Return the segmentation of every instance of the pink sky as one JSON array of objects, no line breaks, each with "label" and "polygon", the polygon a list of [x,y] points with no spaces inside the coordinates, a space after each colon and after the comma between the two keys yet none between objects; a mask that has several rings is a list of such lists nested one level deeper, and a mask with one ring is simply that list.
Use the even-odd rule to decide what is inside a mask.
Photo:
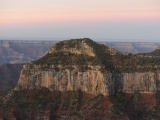
[{"label": "pink sky", "polygon": [[108,0],[103,0],[100,2],[98,2],[94,0],[85,0],[87,1],[81,0],[84,2],[72,2],[74,1],[67,2],[64,0],[60,1],[62,2],[48,0],[45,2],[40,2],[36,0],[31,1],[31,0],[26,1],[22,0],[15,0],[14,2],[10,0],[5,0],[0,6],[1,7],[0,14],[0,23],[1,25],[14,24],[19,24],[43,22],[62,22],[66,21],[70,22],[75,21],[79,22],[84,21],[120,21],[118,20],[126,21],[141,20],[139,21],[152,20],[159,20],[160,18],[160,2],[157,0],[152,1],[148,0],[142,0],[140,1],[136,0],[133,2],[129,2],[126,0],[114,0],[112,1]]},{"label": "pink sky", "polygon": [[77,1],[73,0],[47,0],[43,1],[37,0],[3,0],[0,5],[0,23],[1,31],[5,28],[7,32],[4,32],[0,33],[2,36],[6,36],[11,28],[16,30],[16,26],[20,27],[22,26],[25,30],[24,26],[31,27],[34,25],[38,26],[51,24],[54,25],[59,25],[60,28],[62,28],[61,24],[65,25],[70,24],[71,28],[75,24],[85,24],[90,23],[94,24],[94,26],[98,25],[102,23],[108,23],[108,24],[117,22],[120,24],[126,22],[131,22],[131,26],[133,22],[137,23],[138,22],[142,23],[143,22],[149,22],[154,24],[159,22],[160,20],[160,0],[136,0],[132,1],[126,0],[86,0]]},{"label": "pink sky", "polygon": [[39,14],[33,13],[28,15],[24,14],[26,15],[5,15],[0,17],[0,25],[4,25],[21,24],[39,23],[53,23],[70,22],[89,22],[104,21],[108,22],[113,21],[132,21],[130,22],[137,21],[151,21],[160,20],[160,13],[158,12],[143,12],[133,13],[135,12],[127,13],[120,12],[118,13],[114,13],[96,14],[98,15],[90,14],[81,14],[75,15],[77,14],[72,14],[68,15],[67,13],[62,16],[60,15],[55,15],[43,14]]}]

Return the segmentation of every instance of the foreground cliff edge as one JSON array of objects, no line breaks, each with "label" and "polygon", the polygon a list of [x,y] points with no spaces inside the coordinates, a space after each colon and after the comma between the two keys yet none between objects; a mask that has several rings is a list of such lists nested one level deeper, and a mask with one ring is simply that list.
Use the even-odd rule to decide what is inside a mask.
[{"label": "foreground cliff edge", "polygon": [[[160,79],[159,62],[160,64],[159,56],[156,53],[156,56],[152,53],[148,54],[140,54],[135,55],[127,53],[123,54],[114,49],[102,44],[99,44],[87,38],[82,39],[68,40],[62,41],[53,45],[51,49],[47,53],[45,56],[37,60],[23,66],[18,83],[15,90],[34,89],[38,89],[44,87],[48,88],[52,91],[73,91],[80,90],[94,95],[101,94],[106,96],[114,94],[118,91],[122,91],[128,93],[136,91],[151,93],[156,92],[159,88]],[[153,52],[154,53],[158,52]]]}]

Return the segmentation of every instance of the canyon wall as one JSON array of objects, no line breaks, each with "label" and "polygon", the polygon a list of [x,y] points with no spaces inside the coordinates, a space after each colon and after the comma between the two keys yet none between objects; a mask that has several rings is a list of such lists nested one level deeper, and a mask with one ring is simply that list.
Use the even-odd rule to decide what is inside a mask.
[{"label": "canyon wall", "polygon": [[156,92],[157,89],[159,89],[160,75],[160,71],[153,72],[149,72],[137,73],[139,72],[131,73],[103,73],[98,70],[88,70],[84,72],[81,72],[75,69],[70,69],[62,68],[57,70],[53,68],[43,69],[37,66],[30,66],[29,64],[24,66],[21,72],[18,84],[15,89],[17,90],[28,89],[37,89],[43,87],[49,88],[50,90],[55,91],[68,91],[79,90],[96,95],[99,94],[107,95],[111,95],[118,91],[123,91],[127,93],[130,93],[136,91],[144,92],[148,92],[153,93],[151,92]]},{"label": "canyon wall", "polygon": [[106,42],[108,43],[103,42],[101,43],[106,44],[110,47],[115,48],[119,51],[124,52],[122,53],[126,52],[133,53],[133,54],[142,53],[146,53],[154,51],[154,50],[160,46],[160,43],[148,42]]},{"label": "canyon wall", "polygon": [[54,42],[55,44],[55,41],[26,41],[20,40],[22,41],[18,40],[0,40],[0,65],[4,64],[5,63],[27,63],[33,60],[35,60],[43,56],[47,50],[51,47]]},{"label": "canyon wall", "polygon": [[2,64],[4,65],[0,66],[0,91],[5,91],[11,89],[15,87],[15,84],[16,86],[20,75],[20,73],[23,67],[23,64]]}]

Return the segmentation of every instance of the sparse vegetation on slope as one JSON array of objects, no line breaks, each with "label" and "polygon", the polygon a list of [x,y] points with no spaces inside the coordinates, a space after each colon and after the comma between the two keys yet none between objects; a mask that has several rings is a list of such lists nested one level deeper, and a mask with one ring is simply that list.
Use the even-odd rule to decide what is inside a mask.
[{"label": "sparse vegetation on slope", "polygon": [[[1,102],[0,107],[0,118],[7,119],[20,119],[18,120],[29,119],[47,118],[53,120],[60,118],[68,120],[76,119],[74,120],[86,120],[90,119],[95,120],[107,119],[110,120],[114,119],[125,120],[123,119],[130,120],[134,120],[159,119],[159,102],[158,93],[156,95],[152,94],[141,94],[137,92],[133,94],[118,93],[110,97],[106,97],[101,95],[94,96],[80,91],[76,91],[56,92],[57,91],[52,92],[45,88],[43,88],[36,90],[30,90],[16,91],[6,103]],[[0,94],[0,101],[2,100],[1,98],[2,94]]]},{"label": "sparse vegetation on slope", "polygon": [[47,64],[48,66],[51,65],[64,65],[62,66],[71,65],[87,65],[89,64],[94,65],[98,65],[101,63],[96,59],[94,58],[96,57],[89,56],[85,54],[75,54],[68,52],[57,52],[53,53],[49,53],[45,55],[45,56],[34,62],[32,62],[38,65],[39,64]]},{"label": "sparse vegetation on slope", "polygon": [[[63,41],[60,42],[55,44],[45,56],[33,62],[33,63],[37,65],[41,65],[45,64],[49,66],[52,65],[64,65],[62,66],[71,65],[76,65],[80,66],[85,65],[91,65],[96,66],[98,65],[102,67],[101,71],[118,72],[143,72],[159,70],[159,68],[158,64],[160,64],[160,58],[154,55],[159,55],[159,49],[158,49],[153,52],[146,54],[140,54],[134,55],[130,53],[125,53],[123,54],[114,49],[102,44],[99,44],[88,38],[83,38],[85,39],[75,39]],[[151,55],[151,57],[146,57],[147,54],[147,56]]]},{"label": "sparse vegetation on slope", "polygon": [[[116,50],[112,51],[111,50],[108,46],[99,44],[88,38],[83,38],[85,39],[80,39],[64,41],[58,43],[53,46],[53,48],[51,48],[50,52],[49,52],[43,57],[38,60],[33,62],[34,63],[38,65],[46,64],[50,65],[54,64],[67,65],[73,64],[71,65],[90,65],[97,66],[95,65],[105,66],[105,70],[106,68],[108,71],[112,69],[112,54],[116,54],[118,53]],[[86,53],[87,50],[92,53]],[[76,51],[77,51],[77,53],[73,52]]]}]

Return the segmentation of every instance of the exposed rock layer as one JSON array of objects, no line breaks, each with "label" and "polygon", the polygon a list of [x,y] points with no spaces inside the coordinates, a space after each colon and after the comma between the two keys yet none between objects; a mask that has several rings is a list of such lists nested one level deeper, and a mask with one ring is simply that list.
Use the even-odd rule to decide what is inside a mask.
[{"label": "exposed rock layer", "polygon": [[105,73],[105,74],[97,70],[88,70],[84,72],[76,71],[78,70],[62,69],[58,71],[54,69],[44,70],[40,69],[30,68],[30,65],[26,65],[21,72],[20,78],[17,86],[16,89],[37,89],[43,87],[49,88],[50,90],[55,91],[66,91],[79,90],[79,89],[85,92],[93,94],[99,94],[108,95],[113,94],[117,91],[121,91],[121,90],[127,93],[130,92],[138,91],[143,92],[155,92],[160,87],[158,86],[160,79],[160,73],[159,71],[155,72],[133,73]]}]

